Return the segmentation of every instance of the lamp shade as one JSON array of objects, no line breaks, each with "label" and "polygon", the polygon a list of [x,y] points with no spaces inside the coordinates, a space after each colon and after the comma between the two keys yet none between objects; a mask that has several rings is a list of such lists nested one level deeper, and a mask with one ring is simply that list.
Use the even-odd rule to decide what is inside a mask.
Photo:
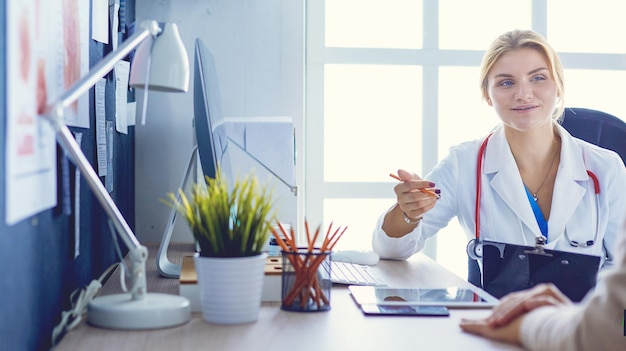
[{"label": "lamp shade", "polygon": [[187,53],[179,34],[176,24],[172,23],[166,23],[162,31],[155,39],[149,38],[142,43],[136,50],[130,74],[129,84],[136,88],[145,88],[147,80],[149,90],[169,92],[187,92],[189,84],[189,63]]}]

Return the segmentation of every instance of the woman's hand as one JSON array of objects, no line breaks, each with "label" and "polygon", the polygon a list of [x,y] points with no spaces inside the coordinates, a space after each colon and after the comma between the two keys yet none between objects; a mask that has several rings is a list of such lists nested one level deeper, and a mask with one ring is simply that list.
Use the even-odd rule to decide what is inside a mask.
[{"label": "woman's hand", "polygon": [[532,310],[542,306],[571,304],[571,301],[557,288],[552,284],[541,284],[529,289],[511,293],[502,298],[489,317],[477,320],[463,319],[460,324],[461,329],[466,332],[483,336],[487,338],[511,343],[520,344],[520,326],[525,314]]},{"label": "woman's hand", "polygon": [[501,341],[513,344],[521,345],[520,336],[520,327],[523,317],[524,316],[519,316],[506,325],[497,327],[492,326],[487,323],[487,319],[480,319],[476,320],[466,319],[462,319],[460,325],[461,329],[465,332],[482,336],[489,339]]},{"label": "woman's hand", "polygon": [[415,229],[424,214],[434,207],[440,193],[439,189],[432,188],[436,185],[429,181],[422,180],[418,175],[400,169],[397,176],[393,175],[391,176],[401,181],[393,188],[397,198],[397,203],[386,213],[382,226],[383,231],[389,236],[398,238],[403,236]]},{"label": "woman's hand", "polygon": [[495,327],[505,325],[515,318],[527,312],[539,307],[549,305],[556,305],[571,304],[572,302],[553,284],[546,283],[540,284],[530,289],[520,291],[511,293],[503,297],[497,306],[493,310],[491,315],[485,320],[490,326]]},{"label": "woman's hand", "polygon": [[[400,169],[398,169],[398,177],[403,181],[394,187],[394,191],[396,194],[398,206],[409,218],[416,219],[421,218],[424,214],[435,206],[438,197],[432,195],[432,193],[439,194],[439,190],[434,188],[435,184],[429,181],[423,180],[416,174]],[[424,189],[429,191],[425,193]]]}]

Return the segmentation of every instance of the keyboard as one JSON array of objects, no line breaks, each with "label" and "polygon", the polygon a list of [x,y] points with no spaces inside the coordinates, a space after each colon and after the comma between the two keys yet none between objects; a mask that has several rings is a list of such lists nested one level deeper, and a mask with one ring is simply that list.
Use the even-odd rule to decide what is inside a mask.
[{"label": "keyboard", "polygon": [[[332,283],[351,285],[381,286],[385,286],[387,285],[385,281],[371,272],[370,266],[349,263],[337,261],[332,261],[330,270]],[[324,261],[325,266],[330,261]]]}]

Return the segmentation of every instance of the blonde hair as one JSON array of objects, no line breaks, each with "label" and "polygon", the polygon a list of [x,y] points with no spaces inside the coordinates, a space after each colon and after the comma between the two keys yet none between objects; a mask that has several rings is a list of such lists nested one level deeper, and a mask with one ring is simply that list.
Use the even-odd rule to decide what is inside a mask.
[{"label": "blonde hair", "polygon": [[503,54],[509,52],[524,48],[529,48],[535,50],[544,56],[548,63],[549,69],[556,83],[557,89],[558,103],[553,114],[553,118],[557,119],[562,116],[564,109],[564,80],[563,67],[557,53],[542,35],[530,30],[513,30],[502,34],[496,38],[485,52],[481,66],[480,79],[481,88],[483,99],[488,99],[488,74],[493,66]]}]

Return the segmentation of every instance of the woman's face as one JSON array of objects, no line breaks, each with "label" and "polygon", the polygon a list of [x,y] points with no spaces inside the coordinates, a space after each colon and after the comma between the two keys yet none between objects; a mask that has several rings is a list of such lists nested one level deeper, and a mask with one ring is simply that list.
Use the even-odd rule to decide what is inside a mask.
[{"label": "woman's face", "polygon": [[558,100],[556,83],[549,69],[548,62],[540,52],[529,48],[524,48],[502,54],[491,69],[488,75],[488,94],[487,103],[494,108],[505,126],[521,131],[528,131],[550,122]]}]

